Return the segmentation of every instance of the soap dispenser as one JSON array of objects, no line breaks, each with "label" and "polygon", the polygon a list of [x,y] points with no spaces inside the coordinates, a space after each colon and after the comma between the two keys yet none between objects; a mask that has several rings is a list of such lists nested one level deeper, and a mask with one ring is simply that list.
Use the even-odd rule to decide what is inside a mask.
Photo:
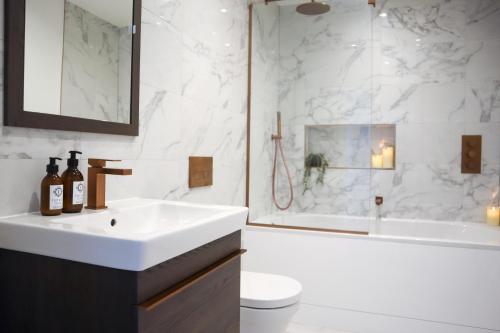
[{"label": "soap dispenser", "polygon": [[77,213],[81,212],[83,208],[84,194],[84,178],[82,174],[78,169],[78,165],[79,161],[76,156],[83,153],[77,151],[70,151],[70,157],[67,161],[68,168],[64,172],[61,177],[63,181],[64,185],[64,194],[63,213]]},{"label": "soap dispenser", "polygon": [[43,179],[41,185],[41,196],[40,211],[42,215],[47,216],[54,216],[62,214],[63,202],[63,196],[64,188],[62,179],[58,175],[59,168],[57,164],[56,165],[56,160],[61,160],[60,158],[52,157],[51,156],[50,161],[46,168],[47,174]]}]

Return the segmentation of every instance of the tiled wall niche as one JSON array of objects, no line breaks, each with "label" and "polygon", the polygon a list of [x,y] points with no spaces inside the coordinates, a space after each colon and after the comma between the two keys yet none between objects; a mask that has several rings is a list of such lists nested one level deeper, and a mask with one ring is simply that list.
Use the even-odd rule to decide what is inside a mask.
[{"label": "tiled wall niche", "polygon": [[305,125],[305,158],[310,154],[324,154],[329,164],[328,168],[337,169],[377,169],[394,170],[396,165],[396,129],[395,125],[360,125]]}]

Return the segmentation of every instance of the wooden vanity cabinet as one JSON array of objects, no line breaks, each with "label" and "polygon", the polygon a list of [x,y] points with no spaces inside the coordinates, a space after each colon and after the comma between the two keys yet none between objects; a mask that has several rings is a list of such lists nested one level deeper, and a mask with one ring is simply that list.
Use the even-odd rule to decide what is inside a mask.
[{"label": "wooden vanity cabinet", "polygon": [[141,272],[126,271],[31,254],[0,249],[0,333],[36,332],[67,333],[115,332],[222,333],[239,333],[240,299],[240,257],[242,253],[240,232],[236,232]]}]

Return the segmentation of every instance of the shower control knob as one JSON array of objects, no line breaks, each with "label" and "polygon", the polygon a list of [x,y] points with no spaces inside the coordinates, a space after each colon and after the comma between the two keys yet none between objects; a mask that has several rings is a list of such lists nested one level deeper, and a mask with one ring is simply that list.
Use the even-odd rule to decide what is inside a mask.
[{"label": "shower control knob", "polygon": [[468,152],[467,155],[469,158],[474,159],[472,158],[476,157],[476,152],[473,150],[472,150]]}]

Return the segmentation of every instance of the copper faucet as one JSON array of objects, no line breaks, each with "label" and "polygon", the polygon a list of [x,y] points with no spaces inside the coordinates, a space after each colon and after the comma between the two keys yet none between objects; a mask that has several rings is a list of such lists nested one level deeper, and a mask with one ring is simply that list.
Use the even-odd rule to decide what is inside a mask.
[{"label": "copper faucet", "polygon": [[376,219],[377,221],[381,221],[382,219],[382,206],[384,202],[384,198],[381,196],[377,196],[375,197],[376,211]]},{"label": "copper faucet", "polygon": [[132,175],[132,169],[118,169],[106,168],[106,162],[118,162],[121,160],[93,159],[89,159],[87,163],[91,166],[88,169],[88,193],[87,208],[90,209],[98,210],[107,208],[105,204],[105,175]]}]

